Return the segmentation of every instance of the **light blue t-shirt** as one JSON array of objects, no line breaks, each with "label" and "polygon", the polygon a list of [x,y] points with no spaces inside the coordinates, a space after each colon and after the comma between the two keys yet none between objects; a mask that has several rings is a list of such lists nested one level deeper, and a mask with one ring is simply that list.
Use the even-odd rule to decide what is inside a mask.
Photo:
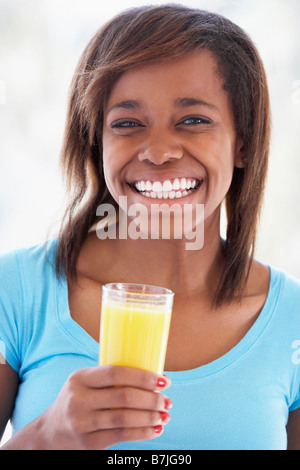
[{"label": "light blue t-shirt", "polygon": [[[225,355],[204,366],[191,370],[165,373],[171,378],[172,384],[166,393],[172,400],[171,420],[160,437],[150,441],[121,443],[110,449],[188,450],[197,449],[264,449],[287,449],[286,426],[290,412],[300,406],[300,283],[282,272],[272,268],[269,292],[264,308],[255,323],[241,341]],[[79,368],[98,365],[98,345],[70,316],[66,281],[57,282],[54,267],[57,240],[49,241],[46,260],[43,244],[0,255],[0,351],[7,361],[19,374],[20,384],[12,418],[13,432],[17,431],[44,412],[55,399],[70,373]]]}]

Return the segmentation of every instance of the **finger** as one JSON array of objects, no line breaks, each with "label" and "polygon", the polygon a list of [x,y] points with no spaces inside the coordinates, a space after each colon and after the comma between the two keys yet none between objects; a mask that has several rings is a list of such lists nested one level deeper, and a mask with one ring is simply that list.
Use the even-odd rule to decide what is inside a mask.
[{"label": "finger", "polygon": [[118,408],[123,408],[140,410],[159,411],[168,411],[172,406],[171,400],[165,395],[160,393],[143,390],[130,387],[118,387],[116,388],[110,388],[98,390],[94,389],[89,392],[85,399],[85,407],[95,410]]},{"label": "finger", "polygon": [[86,428],[83,432],[92,432],[100,430],[118,429],[125,428],[135,428],[154,427],[160,425],[166,425],[170,419],[170,415],[166,412],[125,409],[114,409],[112,410],[108,410],[94,411],[85,417],[86,419]]},{"label": "finger", "polygon": [[104,388],[116,386],[129,386],[149,390],[157,390],[161,391],[166,389],[170,386],[171,380],[166,376],[161,376],[151,371],[135,368],[120,366],[98,366],[84,369],[81,369],[80,376],[82,383],[91,388]]},{"label": "finger", "polygon": [[117,443],[127,441],[141,441],[153,439],[158,437],[162,434],[164,429],[162,425],[158,425],[153,427],[135,428],[122,428],[106,430],[102,430],[90,433],[86,435],[85,448],[92,450],[106,449]]}]

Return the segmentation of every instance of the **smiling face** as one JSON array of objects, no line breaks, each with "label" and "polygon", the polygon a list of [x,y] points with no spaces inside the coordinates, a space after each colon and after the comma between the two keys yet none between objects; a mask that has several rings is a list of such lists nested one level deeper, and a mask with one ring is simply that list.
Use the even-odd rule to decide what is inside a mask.
[{"label": "smiling face", "polygon": [[181,204],[204,204],[206,219],[214,213],[219,217],[220,205],[226,195],[231,183],[234,166],[243,166],[240,152],[241,142],[237,139],[228,95],[223,88],[223,80],[218,73],[216,60],[209,51],[203,49],[195,52],[182,59],[166,63],[151,64],[125,71],[113,87],[104,110],[103,139],[103,161],[105,181],[112,196],[118,202],[119,196],[127,196],[128,206],[139,202],[149,207],[154,203]]}]

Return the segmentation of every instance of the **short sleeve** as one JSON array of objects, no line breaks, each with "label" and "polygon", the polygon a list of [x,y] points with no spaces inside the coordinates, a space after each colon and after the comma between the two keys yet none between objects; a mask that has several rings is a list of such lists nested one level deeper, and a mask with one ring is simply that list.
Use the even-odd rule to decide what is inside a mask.
[{"label": "short sleeve", "polygon": [[[289,408],[289,411],[292,411],[300,407],[300,384],[298,384],[297,390],[299,393],[296,392],[296,393],[291,404]],[[299,377],[299,372],[298,375]],[[299,368],[300,370],[300,367]]]},{"label": "short sleeve", "polygon": [[290,408],[290,411],[293,411],[299,408],[300,408],[300,396],[299,394],[296,398],[296,399],[293,403]]},{"label": "short sleeve", "polygon": [[[300,407],[300,337],[296,340],[292,342],[292,347],[293,351],[292,358],[292,362],[294,370],[294,375],[293,384],[292,391],[293,389],[292,400],[291,404],[288,410],[292,411]],[[295,331],[300,331],[299,327],[300,323],[295,329]],[[300,317],[300,315],[297,316]]]},{"label": "short sleeve", "polygon": [[22,311],[22,298],[20,284],[20,273],[18,267],[17,252],[11,252],[9,253],[0,254],[0,354],[0,361],[3,363],[8,362],[11,367],[18,372],[20,367],[20,359],[19,350],[20,350],[18,329]]}]

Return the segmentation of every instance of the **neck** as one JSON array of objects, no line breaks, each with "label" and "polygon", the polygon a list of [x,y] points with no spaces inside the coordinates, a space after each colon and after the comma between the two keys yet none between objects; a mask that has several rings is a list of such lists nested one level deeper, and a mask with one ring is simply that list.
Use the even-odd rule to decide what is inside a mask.
[{"label": "neck", "polygon": [[114,258],[118,260],[118,271],[125,282],[134,282],[164,286],[178,294],[207,293],[211,297],[214,293],[222,266],[223,261],[221,241],[219,229],[220,225],[220,218],[215,216],[210,220],[206,220],[204,226],[204,243],[201,249],[186,250],[187,239],[162,240],[141,239],[135,240],[129,239],[115,241],[115,253]]}]

